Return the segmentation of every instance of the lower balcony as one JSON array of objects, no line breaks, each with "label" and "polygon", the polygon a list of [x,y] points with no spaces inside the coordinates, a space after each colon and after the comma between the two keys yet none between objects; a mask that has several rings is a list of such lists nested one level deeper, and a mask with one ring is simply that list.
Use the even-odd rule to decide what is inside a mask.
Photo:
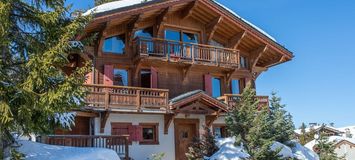
[{"label": "lower balcony", "polygon": [[[241,95],[239,94],[225,94],[225,95],[218,98],[218,99],[222,101],[228,105],[229,109],[233,108],[232,107],[237,105],[238,101],[240,101]],[[267,96],[256,96],[256,97],[259,101],[259,107],[268,106],[269,104],[269,97]]]},{"label": "lower balcony", "polygon": [[154,112],[165,112],[165,113],[170,111],[168,105],[168,90],[160,89],[142,88],[136,87],[118,86],[96,85],[85,85],[89,91],[85,100],[87,108],[88,106],[90,109],[103,110],[135,112],[149,111]]}]

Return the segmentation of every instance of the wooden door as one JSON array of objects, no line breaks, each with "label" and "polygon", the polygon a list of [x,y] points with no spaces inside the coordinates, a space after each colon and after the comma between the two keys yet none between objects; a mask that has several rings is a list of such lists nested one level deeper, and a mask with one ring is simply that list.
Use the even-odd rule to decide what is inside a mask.
[{"label": "wooden door", "polygon": [[176,160],[187,160],[185,153],[188,152],[188,147],[191,145],[193,138],[200,136],[198,134],[199,119],[176,119],[174,120],[175,122],[175,154]]}]

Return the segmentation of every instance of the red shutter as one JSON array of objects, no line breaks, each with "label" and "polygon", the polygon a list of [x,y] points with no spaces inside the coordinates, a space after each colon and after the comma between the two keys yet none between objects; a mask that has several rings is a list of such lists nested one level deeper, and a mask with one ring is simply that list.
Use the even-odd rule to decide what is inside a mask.
[{"label": "red shutter", "polygon": [[208,95],[212,96],[212,78],[210,74],[205,74],[204,77],[204,87],[205,91]]},{"label": "red shutter", "polygon": [[158,88],[158,74],[157,70],[153,67],[151,67],[151,88]]},{"label": "red shutter", "polygon": [[114,70],[113,65],[105,65],[104,68],[104,80],[103,84],[106,85],[113,85],[113,78],[114,74],[113,76],[114,72],[113,74]]},{"label": "red shutter", "polygon": [[133,125],[129,125],[128,127],[129,137],[129,141],[131,142],[135,140],[135,127]]},{"label": "red shutter", "polygon": [[136,128],[136,140],[139,142],[143,140],[143,130],[142,126],[137,125]]}]

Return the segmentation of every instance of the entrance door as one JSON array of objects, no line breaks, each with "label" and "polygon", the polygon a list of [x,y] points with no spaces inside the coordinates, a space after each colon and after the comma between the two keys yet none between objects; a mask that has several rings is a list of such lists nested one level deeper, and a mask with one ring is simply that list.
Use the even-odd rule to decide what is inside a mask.
[{"label": "entrance door", "polygon": [[175,154],[176,160],[187,160],[185,153],[189,152],[188,151],[188,148],[190,145],[194,137],[198,137],[200,135],[198,134],[199,120],[197,119],[176,119],[174,120],[175,128]]}]

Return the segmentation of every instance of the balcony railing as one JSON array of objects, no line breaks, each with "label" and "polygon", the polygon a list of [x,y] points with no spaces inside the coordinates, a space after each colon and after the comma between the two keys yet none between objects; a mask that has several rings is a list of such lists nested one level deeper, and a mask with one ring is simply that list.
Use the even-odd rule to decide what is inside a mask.
[{"label": "balcony railing", "polygon": [[[218,98],[220,100],[227,104],[229,108],[236,106],[239,101],[240,101],[241,95],[239,94],[225,94],[225,95]],[[269,97],[267,96],[256,96],[256,97],[259,101],[259,105],[258,107],[268,106],[269,104]]]},{"label": "balcony railing", "polygon": [[114,150],[120,157],[126,160],[130,159],[129,158],[129,136],[127,135],[113,135],[109,136],[83,135],[48,135],[50,136],[38,137],[37,141],[43,143],[54,145],[68,146],[75,147],[85,147],[104,148]]},{"label": "balcony railing", "polygon": [[142,57],[146,56],[164,59],[169,61],[189,63],[198,64],[213,65],[240,68],[240,55],[239,50],[232,49],[200,44],[182,42],[156,38],[147,38],[139,37],[134,40],[135,43],[134,52],[138,54],[138,56]]},{"label": "balcony railing", "polygon": [[143,88],[135,87],[117,86],[95,85],[84,85],[88,88],[88,93],[85,101],[87,107],[98,109],[112,110],[116,109],[118,110],[139,112],[144,110],[155,111],[162,111],[169,112],[168,101],[168,90],[160,89]]}]

